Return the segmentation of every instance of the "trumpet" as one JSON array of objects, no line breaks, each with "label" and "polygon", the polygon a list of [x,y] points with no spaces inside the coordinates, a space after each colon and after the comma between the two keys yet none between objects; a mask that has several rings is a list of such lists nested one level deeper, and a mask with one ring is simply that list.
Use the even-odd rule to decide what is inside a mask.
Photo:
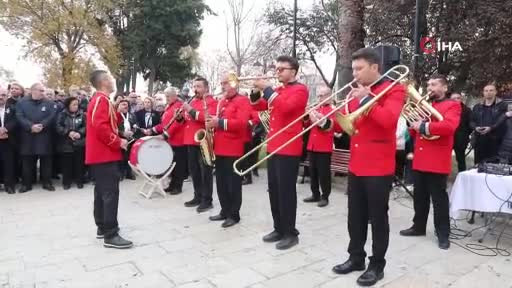
[{"label": "trumpet", "polygon": [[260,79],[266,80],[273,79],[277,79],[277,77],[275,76],[255,76],[243,77],[239,77],[235,74],[237,73],[229,73],[228,78],[228,80],[231,86],[234,87],[238,87],[240,83],[240,82],[257,80]]},{"label": "trumpet", "polygon": [[[343,120],[340,124],[345,131],[352,135],[354,131],[353,122],[367,111],[384,95],[392,88],[403,80],[409,74],[409,67],[402,65],[397,65],[381,76],[378,80],[371,84],[371,87],[386,77],[390,79],[394,82],[387,87],[372,99],[351,114],[346,115],[342,115],[338,111],[354,99],[349,92],[345,99],[336,105],[334,109],[319,119],[311,125],[293,137],[250,167],[242,171],[237,166],[246,158],[260,150],[260,148],[295,124],[299,121],[303,121],[303,118],[322,105],[333,99],[339,95],[344,95],[347,91],[348,88],[351,92],[356,83],[355,79],[341,88],[334,92],[329,96],[318,102],[305,111],[306,112],[281,129],[276,132],[260,144],[235,161],[233,165],[234,172],[239,175],[243,176],[251,171],[262,163],[267,160],[282,149],[303,135],[317,125],[330,117],[335,113],[337,113],[336,118]],[[394,72],[399,77],[390,77]]]},{"label": "trumpet", "polygon": [[[440,121],[444,119],[442,115],[431,105],[427,102],[430,98],[430,93],[423,96],[415,89],[412,83],[407,86],[407,91],[408,99],[401,112],[401,115],[405,118],[408,123],[413,123],[419,121],[425,121],[430,122],[433,117]],[[429,140],[436,140],[441,136],[435,135],[429,136],[423,136],[424,139]]]}]

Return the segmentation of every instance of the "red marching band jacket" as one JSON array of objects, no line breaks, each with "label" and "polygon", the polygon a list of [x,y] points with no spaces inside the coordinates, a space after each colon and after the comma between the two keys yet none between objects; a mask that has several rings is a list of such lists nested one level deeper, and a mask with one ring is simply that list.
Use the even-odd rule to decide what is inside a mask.
[{"label": "red marching band jacket", "polygon": [[163,134],[165,131],[168,138],[167,139],[168,143],[173,147],[179,147],[184,145],[184,141],[185,123],[182,119],[182,121],[175,120],[172,125],[168,127],[166,131],[163,130],[175,116],[177,111],[183,106],[183,101],[177,100],[172,103],[168,104],[163,114],[161,123],[157,125],[152,129],[154,133],[159,134]]},{"label": "red marching band jacket", "polygon": [[121,146],[121,139],[118,134],[118,128],[116,112],[114,107],[107,95],[101,92],[96,92],[93,96],[87,110],[86,137],[86,158],[85,160],[86,164],[98,164],[119,161],[122,159]]},{"label": "red marching band jacket", "polygon": [[[310,133],[307,147],[307,151],[316,152],[328,153],[332,153],[334,141],[334,133],[339,133],[343,131],[335,119],[335,113],[333,113],[326,119],[329,121],[325,121],[323,126],[315,125],[310,131]],[[329,112],[333,111],[333,107],[329,103],[325,103],[325,104],[319,107],[315,110],[323,115],[327,115]],[[313,124],[310,119],[304,122],[306,128]]]},{"label": "red marching band jacket", "polygon": [[248,125],[245,144],[252,141],[253,134],[253,128],[258,125],[261,121],[259,117],[259,114],[250,103],[248,100],[249,107],[248,105],[248,109],[249,113]]},{"label": "red marching band jacket", "polygon": [[[275,92],[272,88],[266,88],[263,92],[263,98],[255,99],[251,103],[257,111],[270,110],[270,121],[269,125],[268,138],[271,137],[283,128],[304,114],[307,104],[309,95],[308,88],[302,84],[297,82],[293,82],[286,85],[275,88]],[[297,121],[296,123],[268,142],[267,149],[267,153],[272,153],[287,142],[292,138],[303,131],[303,121]],[[303,137],[299,137],[275,153],[278,155],[295,156],[302,156]]]},{"label": "red marching band jacket", "polygon": [[[184,141],[184,145],[191,146],[197,146],[200,144],[194,140],[194,136],[197,131],[205,128],[205,114],[203,102],[203,99],[195,98],[190,102],[190,106],[193,108],[189,113],[185,113],[185,122]],[[216,115],[217,101],[210,95],[206,95],[206,101],[209,115],[213,116]]]},{"label": "red marching band jacket", "polygon": [[[349,167],[349,171],[357,176],[386,176],[393,175],[395,171],[396,135],[397,124],[405,99],[405,90],[402,85],[397,84],[378,100],[368,113],[356,120],[354,124],[355,133],[351,138],[351,142]],[[389,81],[382,81],[371,87],[371,92],[376,95],[393,83]],[[348,104],[348,108],[350,112],[354,111],[360,106],[359,99],[353,99]],[[342,113],[346,108],[342,108]]]},{"label": "red marching band jacket", "polygon": [[246,140],[251,107],[247,97],[238,94],[231,98],[223,98],[218,102],[217,116],[219,119],[219,126],[215,129],[214,140],[214,149],[215,155],[221,156],[236,157],[242,156],[244,153],[244,145],[247,141]]},{"label": "red marching band jacket", "polygon": [[414,130],[410,129],[411,137],[415,138],[413,165],[413,170],[442,174],[451,174],[452,151],[454,140],[454,135],[460,121],[461,107],[460,103],[453,100],[445,99],[440,101],[433,101],[432,106],[444,117],[443,121],[438,121],[433,116],[431,121],[423,125],[424,132],[428,132],[428,135],[436,135],[441,137],[435,140],[429,140],[425,139],[424,135]]}]

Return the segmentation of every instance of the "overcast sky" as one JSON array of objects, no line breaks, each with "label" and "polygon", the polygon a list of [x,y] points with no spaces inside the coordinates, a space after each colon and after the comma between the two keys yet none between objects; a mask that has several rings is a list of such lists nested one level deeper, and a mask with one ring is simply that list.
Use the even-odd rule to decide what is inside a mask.
[{"label": "overcast sky", "polygon": [[[4,31],[0,31],[0,55],[3,55],[1,65],[5,68],[14,72],[14,78],[27,86],[41,79],[42,72],[39,65],[35,63],[30,59],[24,59],[23,42],[16,39]],[[203,33],[199,50],[201,57],[207,57],[213,51],[221,51],[225,49],[226,35],[226,28],[225,15],[228,11],[227,0],[204,0],[218,16],[211,15],[206,17],[202,23]],[[254,14],[263,16],[263,12],[268,0],[246,0],[250,5],[254,5]],[[300,8],[309,8],[316,0],[298,0],[298,4]],[[332,61],[329,57],[322,57],[321,64],[329,67]],[[278,0],[284,3],[291,6],[293,5],[293,0]]]}]

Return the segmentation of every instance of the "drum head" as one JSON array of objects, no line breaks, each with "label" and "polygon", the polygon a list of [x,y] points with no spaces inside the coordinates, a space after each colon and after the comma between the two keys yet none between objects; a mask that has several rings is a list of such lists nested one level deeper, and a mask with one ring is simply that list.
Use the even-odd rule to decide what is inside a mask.
[{"label": "drum head", "polygon": [[171,147],[165,140],[157,138],[151,138],[144,141],[139,150],[137,155],[138,161],[138,166],[141,170],[150,175],[157,175],[164,174],[167,170],[172,165],[173,159],[173,151]]}]

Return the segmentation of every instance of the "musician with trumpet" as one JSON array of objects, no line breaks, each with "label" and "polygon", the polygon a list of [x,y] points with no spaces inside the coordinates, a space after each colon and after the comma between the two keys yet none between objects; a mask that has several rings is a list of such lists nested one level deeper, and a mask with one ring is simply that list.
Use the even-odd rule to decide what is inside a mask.
[{"label": "musician with trumpet", "polygon": [[[366,253],[364,248],[367,237],[368,224],[370,220],[372,233],[372,254],[367,270],[357,279],[357,283],[362,286],[372,286],[384,277],[385,257],[389,242],[388,201],[395,170],[395,162],[396,140],[395,133],[401,110],[405,100],[405,91],[403,86],[396,81],[388,81],[389,71],[382,76],[379,71],[381,60],[379,55],[373,48],[362,48],[352,54],[352,68],[357,87],[351,89],[347,106],[341,108],[344,113],[355,113],[357,110],[360,115],[352,124],[354,129],[351,140],[348,183],[348,229],[350,237],[348,248],[349,260],[332,268],[336,274],[347,274],[354,271],[362,271],[366,269],[365,263]],[[344,126],[340,123],[345,132],[350,133]]]},{"label": "musician with trumpet", "polygon": [[197,212],[200,213],[207,211],[213,208],[212,202],[213,186],[213,151],[204,151],[201,145],[204,144],[197,141],[197,133],[207,134],[212,132],[205,130],[205,123],[208,118],[216,113],[217,102],[212,96],[208,94],[209,88],[209,83],[205,78],[199,77],[194,79],[193,86],[195,93],[194,97],[190,103],[184,103],[183,107],[185,111],[185,121],[184,143],[188,151],[188,163],[194,189],[194,198],[184,204],[187,207],[197,207]]},{"label": "musician with trumpet", "polygon": [[185,123],[183,109],[183,101],[181,101],[177,95],[177,91],[173,88],[167,88],[164,92],[166,96],[167,105],[162,117],[161,123],[152,128],[152,134],[161,134],[164,138],[171,146],[174,153],[173,161],[176,163],[171,175],[171,181],[168,187],[164,190],[172,195],[176,195],[182,192],[183,183],[187,176],[187,148],[184,144]]},{"label": "musician with trumpet", "polygon": [[[307,149],[309,156],[311,185],[312,196],[302,200],[307,203],[318,202],[318,207],[326,207],[329,203],[329,196],[331,192],[331,173],[330,169],[331,161],[331,157],[333,149],[334,135],[335,132],[340,133],[341,129],[335,121],[334,113],[323,121],[318,121],[322,116],[326,115],[333,110],[331,103],[324,100],[332,94],[332,90],[328,87],[324,86],[319,89],[318,98],[319,102],[323,102],[323,104],[315,110],[311,111],[305,122],[305,126],[309,126],[313,123],[317,123],[311,131],[307,145]],[[322,191],[320,194],[320,187]]]},{"label": "musician with trumpet", "polygon": [[244,154],[244,146],[247,134],[247,124],[249,120],[249,113],[251,108],[247,97],[239,94],[237,90],[237,85],[229,80],[229,76],[225,75],[221,81],[223,95],[218,104],[216,116],[212,116],[206,120],[206,129],[215,129],[214,138],[214,150],[215,156],[217,193],[221,207],[220,214],[208,218],[212,221],[224,221],[221,226],[226,229],[240,222],[240,210],[242,202],[242,177],[236,174],[233,170],[233,162]]},{"label": "musician with trumpet", "polygon": [[[281,56],[277,58],[276,68],[277,78],[283,85],[274,89],[263,79],[255,80],[254,85],[257,90],[250,94],[251,103],[256,110],[261,111],[269,110],[270,115],[267,152],[272,153],[279,149],[268,161],[268,186],[271,209],[274,225],[274,231],[263,237],[264,242],[277,242],[276,248],[282,250],[290,248],[298,244],[298,231],[295,226],[296,222],[297,197],[296,186],[300,159],[302,152],[302,138],[297,138],[286,146],[285,144],[295,136],[303,131],[303,121],[295,121],[304,114],[308,99],[308,88],[296,80],[299,69],[299,63],[295,58],[288,56]],[[285,131],[281,130],[293,122],[293,124]]]},{"label": "musician with trumpet", "polygon": [[413,119],[414,123],[409,119],[411,134],[415,141],[413,164],[413,171],[415,171],[414,186],[414,208],[415,212],[412,228],[400,231],[401,236],[424,236],[426,232],[426,226],[428,218],[431,196],[434,209],[434,224],[438,240],[439,249],[448,249],[450,245],[449,238],[450,229],[449,210],[449,200],[447,192],[447,179],[451,171],[451,164],[454,135],[460,121],[461,107],[458,102],[447,98],[448,83],[445,77],[441,75],[434,75],[428,82],[427,89],[429,98],[433,100],[431,106],[434,110],[432,119]]}]

